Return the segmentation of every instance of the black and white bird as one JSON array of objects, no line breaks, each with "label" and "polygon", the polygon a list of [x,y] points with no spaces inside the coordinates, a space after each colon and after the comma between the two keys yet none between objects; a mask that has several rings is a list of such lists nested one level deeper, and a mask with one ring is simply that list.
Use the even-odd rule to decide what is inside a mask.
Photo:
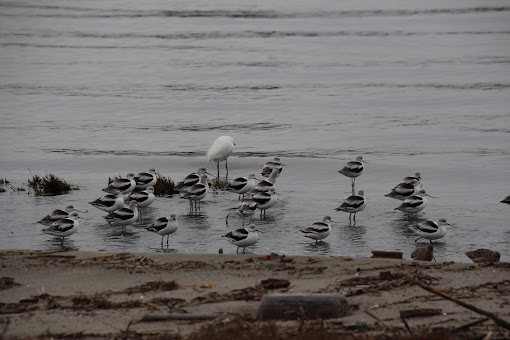
[{"label": "black and white bird", "polygon": [[317,242],[329,236],[331,228],[330,223],[332,221],[330,216],[325,216],[321,222],[315,222],[310,226],[306,227],[306,228],[301,230],[304,234],[304,236],[314,240]]},{"label": "black and white bird", "polygon": [[[414,175],[415,176],[408,176],[402,179],[400,183],[409,184],[415,187],[418,187],[418,189],[422,188],[424,183],[422,178],[421,177],[421,172],[417,171],[416,171]],[[394,190],[396,188],[395,186]]]},{"label": "black and white bird", "polygon": [[364,196],[364,190],[359,190],[357,195],[348,196],[340,206],[335,209],[337,211],[343,211],[349,213],[349,220],[351,224],[351,215],[354,214],[353,221],[356,224],[356,213],[362,210],[366,207],[367,202]]},{"label": "black and white bird", "polygon": [[122,232],[125,233],[125,226],[134,223],[138,218],[137,202],[134,200],[129,203],[129,207],[125,207],[121,208],[109,213],[108,215],[104,217],[108,222],[108,223],[112,223],[117,224],[122,226]]},{"label": "black and white bird", "polygon": [[78,218],[78,214],[76,211],[72,211],[67,218],[62,218],[52,223],[49,227],[42,230],[45,234],[47,234],[58,237],[61,237],[61,246],[63,246],[64,238],[73,234],[76,232],[79,225]]},{"label": "black and white bird", "polygon": [[252,216],[257,208],[257,203],[252,197],[251,193],[249,192],[247,193],[246,193],[245,197],[239,201],[237,209],[238,211],[241,215],[243,219],[243,226],[244,224],[244,219],[249,216],[249,223],[251,223],[252,217]]},{"label": "black and white bird", "polygon": [[276,191],[274,187],[272,187],[266,192],[257,192],[255,191],[252,197],[252,198],[257,204],[256,208],[260,209],[260,216],[264,215],[265,217],[266,211],[266,210],[270,208],[276,204],[277,202],[277,196]]},{"label": "black and white bird", "polygon": [[117,190],[112,194],[108,194],[89,203],[93,206],[103,211],[107,212],[111,212],[121,208],[124,206],[124,197],[121,192]]},{"label": "black and white bird", "polygon": [[155,186],[157,181],[156,169],[152,168],[147,172],[141,172],[134,176],[135,186],[136,189],[140,189],[144,190],[150,186]]},{"label": "black and white bird", "polygon": [[57,209],[53,211],[49,214],[43,217],[41,220],[37,221],[37,223],[47,226],[48,226],[62,218],[68,218],[70,213],[74,211],[79,211],[75,209],[73,205],[67,205],[64,210],[58,209]]},{"label": "black and white bird", "polygon": [[417,194],[408,197],[394,210],[399,210],[403,212],[412,214],[413,213],[417,213],[422,210],[427,206],[427,200],[425,196],[433,197],[426,193],[425,189],[420,189]]},{"label": "black and white bird", "polygon": [[503,200],[499,201],[502,203],[510,204],[510,195],[506,196]]},{"label": "black and white bird", "polygon": [[134,190],[136,184],[134,180],[135,175],[132,173],[128,173],[126,177],[127,178],[117,178],[107,186],[108,187],[101,189],[104,191],[110,193],[114,193],[115,191],[119,191],[123,194],[127,194]]},{"label": "black and white bird", "polygon": [[169,217],[162,217],[157,219],[153,224],[146,228],[149,231],[156,233],[162,237],[161,242],[162,247],[163,243],[164,236],[167,236],[167,246],[169,242],[169,235],[177,231],[178,227],[178,223],[176,219],[176,214],[172,213]]},{"label": "black and white bird", "polygon": [[139,219],[142,219],[143,215],[143,209],[147,207],[155,201],[154,188],[155,187],[149,186],[144,191],[131,193],[130,195],[126,200],[126,202],[136,201],[137,203],[138,210],[139,214]]},{"label": "black and white bird", "polygon": [[384,196],[400,200],[405,200],[406,198],[411,196],[415,194],[420,190],[420,186],[415,186],[411,184],[407,183],[400,183],[390,192]]},{"label": "black and white bird", "polygon": [[261,181],[255,185],[254,190],[260,192],[267,192],[271,187],[275,187],[276,178],[277,178],[279,171],[278,169],[273,169],[270,176],[268,178]]},{"label": "black and white bird", "polygon": [[181,192],[182,193],[187,192],[190,187],[200,182],[200,179],[203,174],[210,174],[207,172],[205,167],[200,167],[197,171],[196,173],[191,173],[185,177],[175,185],[175,189]]},{"label": "black and white bird", "polygon": [[422,238],[428,239],[432,244],[432,240],[436,240],[441,238],[445,236],[446,232],[446,225],[450,225],[444,218],[440,218],[437,223],[430,221],[423,221],[416,224],[410,225],[409,227],[416,235],[420,236],[415,242]]},{"label": "black and white bird", "polygon": [[236,251],[238,253],[240,248],[242,247],[244,253],[246,247],[253,245],[258,242],[259,237],[258,236],[256,228],[254,224],[251,224],[245,228],[237,229],[222,236],[224,237],[231,243],[238,247]]},{"label": "black and white bird", "polygon": [[181,198],[189,200],[190,206],[190,211],[194,210],[193,209],[193,200],[195,203],[195,211],[197,211],[197,202],[198,204],[198,211],[200,208],[200,201],[206,197],[208,190],[209,186],[207,182],[207,175],[203,174],[201,177],[200,183],[198,183],[190,187],[187,191]]},{"label": "black and white bird", "polygon": [[[235,193],[239,195],[243,195],[251,190],[255,187],[256,183],[255,181],[256,179],[254,174],[250,174],[246,177],[239,177],[234,179],[227,184],[224,188],[225,191],[227,191]],[[241,196],[239,196],[240,200]]]},{"label": "black and white bird", "polygon": [[355,190],[355,181],[356,177],[360,176],[362,173],[364,169],[364,165],[365,161],[364,161],[362,156],[357,156],[355,161],[350,161],[346,163],[346,164],[339,172],[344,175],[351,178],[352,195],[353,194],[354,196]]},{"label": "black and white bird", "polygon": [[280,158],[276,157],[271,161],[266,162],[260,174],[264,177],[269,177],[272,172],[273,169],[278,169],[278,173],[277,175],[278,177],[281,173],[283,169],[284,164],[281,162]]}]

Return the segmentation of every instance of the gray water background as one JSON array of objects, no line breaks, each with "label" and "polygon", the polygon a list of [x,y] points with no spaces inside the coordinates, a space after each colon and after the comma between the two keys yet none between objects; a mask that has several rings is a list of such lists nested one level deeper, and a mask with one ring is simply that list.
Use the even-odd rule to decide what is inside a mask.
[{"label": "gray water background", "polygon": [[[263,221],[254,216],[261,240],[248,250],[259,255],[275,251],[292,255],[370,256],[370,250],[403,250],[405,259],[420,244],[406,226],[420,220],[445,218],[453,225],[435,247],[437,260],[469,261],[463,252],[482,247],[501,251],[503,260],[509,260],[510,228],[510,206],[498,202],[510,192],[510,4],[506,1],[220,1],[0,1],[0,176],[19,188],[34,174],[53,173],[81,187],[68,195],[39,197],[10,190],[0,195],[0,249],[56,249],[61,241],[44,234],[36,221],[52,210],[72,204],[89,212],[81,215],[79,231],[64,242],[66,247],[86,250],[211,253],[236,251],[221,235],[243,224],[235,212],[237,194],[207,195],[200,214],[189,214],[187,201],[175,197],[159,197],[147,211],[146,218],[121,235],[120,228],[106,225],[101,212],[86,203],[102,196],[108,177],[153,168],[176,181],[203,165],[213,172],[216,165],[208,163],[204,153],[219,135],[233,135],[237,146],[229,162],[231,178],[259,172],[265,162],[278,155],[287,166],[276,182],[279,200]],[[401,202],[383,196],[402,178],[421,170],[430,197],[428,206],[414,220],[393,209]],[[368,162],[363,175],[357,179],[357,189],[364,189],[369,204],[357,217],[357,225],[349,227],[348,214],[333,211],[350,193],[350,179],[336,172],[348,161],[361,154]],[[170,247],[160,248],[160,237],[142,229],[156,218],[176,212],[180,228],[170,239]],[[318,245],[303,237],[298,230],[327,215],[335,220],[330,236]],[[230,213],[228,228],[224,221]]]}]

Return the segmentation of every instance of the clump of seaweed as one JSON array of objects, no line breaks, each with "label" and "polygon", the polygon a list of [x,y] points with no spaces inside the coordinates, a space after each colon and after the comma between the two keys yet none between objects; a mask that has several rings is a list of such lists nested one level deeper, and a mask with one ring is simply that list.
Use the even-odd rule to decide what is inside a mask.
[{"label": "clump of seaweed", "polygon": [[175,184],[170,177],[166,177],[162,176],[158,173],[157,174],[157,181],[155,185],[154,186],[154,194],[157,196],[162,196],[167,195],[169,196],[180,193],[175,189]]},{"label": "clump of seaweed", "polygon": [[[7,179],[1,178],[0,179],[0,185],[5,186],[10,183]],[[0,188],[0,193],[5,192],[7,191],[3,188]]]},{"label": "clump of seaweed", "polygon": [[223,180],[220,179],[220,178],[216,178],[212,181],[211,188],[214,190],[222,190],[227,186],[228,182],[229,181]]},{"label": "clump of seaweed", "polygon": [[26,190],[23,186],[21,187],[15,187],[12,185],[10,185],[11,190],[14,192],[25,192]]},{"label": "clump of seaweed", "polygon": [[32,175],[32,179],[28,179],[28,185],[34,192],[34,196],[49,195],[58,195],[67,193],[72,190],[79,190],[78,186],[74,186],[62,179],[51,173],[42,177],[38,175]]}]

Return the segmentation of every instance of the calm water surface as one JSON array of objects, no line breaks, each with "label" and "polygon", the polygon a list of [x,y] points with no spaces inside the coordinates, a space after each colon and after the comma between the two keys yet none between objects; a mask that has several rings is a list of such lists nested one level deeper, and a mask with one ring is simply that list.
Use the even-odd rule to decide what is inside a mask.
[{"label": "calm water surface", "polygon": [[[52,210],[70,204],[89,212],[81,215],[79,230],[64,245],[84,250],[216,253],[220,247],[231,253],[236,249],[220,236],[243,224],[235,212],[237,194],[207,195],[200,214],[189,214],[187,201],[174,197],[159,197],[146,213],[146,219],[129,228],[125,237],[118,227],[105,225],[102,212],[86,203],[102,195],[108,177],[153,168],[176,181],[203,165],[214,171],[215,165],[206,161],[205,152],[218,135],[232,135],[236,141],[235,153],[229,160],[231,178],[259,172],[265,162],[278,155],[287,166],[277,181],[278,204],[269,210],[266,219],[254,218],[261,240],[248,251],[259,254],[275,251],[288,254],[370,256],[370,250],[399,250],[408,258],[417,245],[407,226],[417,220],[446,218],[453,226],[435,248],[437,260],[469,261],[463,252],[482,247],[501,251],[503,260],[509,260],[510,228],[510,206],[498,202],[510,192],[510,4],[506,1],[250,1],[133,1],[115,2],[79,1],[0,1],[0,176],[15,186],[23,186],[31,174],[53,173],[81,187],[79,191],[57,197],[36,197],[10,190],[0,195],[0,249],[58,249],[61,242],[42,233],[36,221]],[[414,220],[393,209],[401,202],[383,196],[402,178],[421,170],[430,203]],[[357,188],[365,190],[369,206],[357,216],[357,225],[349,227],[348,214],[333,211],[350,194],[350,180],[337,172],[346,162],[361,154],[368,162],[364,174],[356,180]],[[160,237],[142,229],[156,218],[176,212],[180,225],[168,248],[161,249]],[[298,229],[331,214],[335,222],[331,234],[323,243],[315,244],[302,236]],[[228,228],[224,218],[230,214]]]}]

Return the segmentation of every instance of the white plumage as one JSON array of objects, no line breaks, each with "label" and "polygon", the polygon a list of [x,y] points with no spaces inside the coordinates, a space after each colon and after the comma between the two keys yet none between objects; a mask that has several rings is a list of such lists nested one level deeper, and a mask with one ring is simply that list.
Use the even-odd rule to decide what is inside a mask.
[{"label": "white plumage", "polygon": [[226,173],[226,178],[228,178],[228,166],[227,161],[228,157],[232,154],[234,147],[235,146],[233,137],[229,136],[221,136],[216,139],[213,143],[209,149],[207,153],[207,157],[209,161],[217,163],[217,177],[220,178],[219,171],[219,162],[225,161]]}]

